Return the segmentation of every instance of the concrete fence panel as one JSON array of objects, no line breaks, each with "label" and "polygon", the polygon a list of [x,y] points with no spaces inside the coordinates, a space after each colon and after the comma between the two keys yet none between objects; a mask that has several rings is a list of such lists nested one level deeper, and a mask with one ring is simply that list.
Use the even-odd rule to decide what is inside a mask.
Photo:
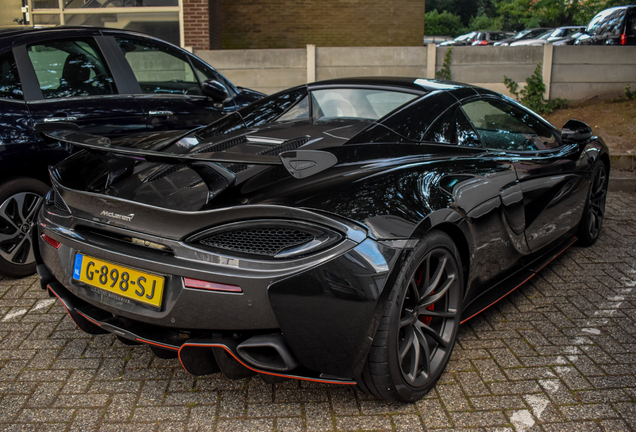
[{"label": "concrete fence panel", "polygon": [[574,100],[581,100],[600,95],[607,97],[612,97],[624,94],[625,87],[630,83],[633,88],[636,81],[636,46],[570,46],[560,47],[556,46],[554,51],[552,70],[551,97],[559,97]]},{"label": "concrete fence panel", "polygon": [[316,76],[318,80],[357,76],[413,76],[418,77],[425,76],[426,70],[426,47],[326,47],[324,48],[316,48]]},{"label": "concrete fence panel", "polygon": [[231,81],[237,85],[260,91],[267,94],[271,94],[289,87],[302,84],[307,82],[307,49],[263,49],[261,50],[229,50],[195,51],[195,54],[213,66]]},{"label": "concrete fence panel", "polygon": [[[559,97],[574,100],[583,100],[594,96],[611,97],[623,94],[628,83],[636,89],[636,47],[580,46],[553,47],[548,45],[523,47],[456,47],[452,50],[450,66],[452,80],[474,84],[507,94],[503,81],[504,75],[519,83],[522,89],[526,79],[532,75],[538,63],[542,63],[547,98]],[[447,48],[425,47],[317,47],[308,44],[307,49],[224,50],[216,51],[196,51],[195,53],[215,67],[237,85],[252,88],[269,94],[296,85],[317,80],[356,76],[408,76],[433,78],[435,72],[442,68]]]}]

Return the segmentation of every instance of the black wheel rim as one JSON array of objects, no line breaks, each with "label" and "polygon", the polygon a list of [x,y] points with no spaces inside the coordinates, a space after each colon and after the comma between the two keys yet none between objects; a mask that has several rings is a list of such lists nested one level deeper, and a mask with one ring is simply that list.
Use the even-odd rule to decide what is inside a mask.
[{"label": "black wheel rim", "polygon": [[408,384],[414,387],[424,386],[444,368],[448,356],[452,350],[457,326],[459,325],[459,308],[461,292],[461,285],[457,261],[447,249],[441,247],[432,250],[425,256],[411,278],[402,304],[398,334],[397,355],[402,376]]},{"label": "black wheel rim", "polygon": [[32,264],[35,260],[33,252],[32,238],[31,233],[33,229],[34,225],[35,214],[42,199],[40,195],[30,192],[23,192],[11,196],[0,205],[0,258],[14,265],[27,265]]},{"label": "black wheel rim", "polygon": [[607,189],[607,176],[605,168],[602,164],[591,183],[587,218],[587,232],[591,239],[597,238],[600,232],[604,217]]}]

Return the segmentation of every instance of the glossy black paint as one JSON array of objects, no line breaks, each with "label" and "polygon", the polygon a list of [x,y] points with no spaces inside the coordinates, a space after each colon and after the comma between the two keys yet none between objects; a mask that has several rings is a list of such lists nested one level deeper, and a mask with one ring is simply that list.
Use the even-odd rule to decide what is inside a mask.
[{"label": "glossy black paint", "polygon": [[[122,318],[131,331],[148,325],[201,337],[235,334],[240,342],[255,334],[282,334],[294,356],[307,371],[305,377],[325,374],[351,380],[359,378],[386,299],[401,268],[419,238],[431,230],[441,230],[454,241],[460,256],[465,280],[463,310],[465,320],[517,287],[571,243],[582,215],[593,167],[600,162],[610,168],[607,148],[599,137],[564,141],[559,131],[536,115],[497,93],[467,85],[406,78],[354,78],[313,83],[265,98],[205,128],[183,136],[160,134],[112,141],[112,145],[180,154],[208,154],[210,164],[218,154],[232,155],[235,164],[215,159],[234,176],[221,192],[211,194],[212,185],[201,180],[185,159],[171,172],[161,162],[137,161],[133,170],[110,183],[105,180],[118,171],[103,162],[106,148],[76,154],[53,169],[54,191],[39,215],[40,231],[63,244],[58,251],[40,240],[41,261],[72,298]],[[263,222],[272,219],[323,226],[342,234],[341,242],[309,254],[278,259],[255,255],[210,250],[196,243],[203,233],[233,223]],[[427,139],[449,113],[459,116],[473,103],[490,101],[505,104],[545,131],[547,148],[514,147],[490,148],[481,141],[462,145]],[[160,311],[110,298],[71,278],[73,256],[77,252],[167,275],[167,299]],[[276,122],[312,91],[340,89],[389,89],[413,95],[413,99],[378,120],[339,117]],[[297,178],[282,165],[249,164],[259,158],[298,150],[327,152],[337,160],[336,165]],[[240,286],[244,293],[237,295],[192,290],[182,286],[182,276]],[[125,240],[132,237],[166,247],[161,251]],[[182,193],[191,198],[180,203],[172,199]],[[470,123],[462,123],[460,131],[475,127]]]},{"label": "glossy black paint", "polygon": [[[134,75],[114,38],[126,37],[151,42],[187,59],[193,64],[213,70],[210,66],[180,48],[148,36],[129,31],[82,27],[83,28],[62,27],[45,29],[7,29],[0,32],[0,55],[11,53],[17,64],[23,99],[7,99],[0,96],[0,111],[3,115],[0,130],[0,182],[5,182],[17,176],[29,176],[48,182],[47,166],[58,162],[68,155],[68,148],[46,143],[33,130],[34,125],[52,118],[68,118],[85,132],[113,137],[128,135],[149,130],[187,130],[210,123],[228,113],[263,97],[261,93],[235,87],[221,75],[215,72],[222,83],[230,89],[231,97],[219,106],[205,96],[142,94]],[[39,83],[26,50],[28,44],[47,41],[87,39],[95,41],[113,77],[118,94],[47,99],[43,98]],[[151,115],[153,111],[172,111],[173,115]]]}]

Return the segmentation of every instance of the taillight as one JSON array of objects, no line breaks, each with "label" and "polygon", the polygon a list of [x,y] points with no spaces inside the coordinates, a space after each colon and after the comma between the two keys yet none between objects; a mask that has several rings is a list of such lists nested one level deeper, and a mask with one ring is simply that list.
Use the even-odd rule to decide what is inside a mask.
[{"label": "taillight", "polygon": [[624,33],[620,35],[619,44],[622,45],[627,45],[627,35]]},{"label": "taillight", "polygon": [[473,43],[474,46],[482,45],[486,45],[489,43],[485,40],[481,40],[483,41],[478,41]]},{"label": "taillight", "polygon": [[237,286],[219,283],[188,278],[184,277],[184,283],[185,287],[213,291],[227,292],[236,293],[243,293],[241,287]]},{"label": "taillight", "polygon": [[61,243],[57,241],[45,234],[43,234],[42,233],[41,238],[45,241],[50,245],[56,249],[59,249],[61,245]]}]

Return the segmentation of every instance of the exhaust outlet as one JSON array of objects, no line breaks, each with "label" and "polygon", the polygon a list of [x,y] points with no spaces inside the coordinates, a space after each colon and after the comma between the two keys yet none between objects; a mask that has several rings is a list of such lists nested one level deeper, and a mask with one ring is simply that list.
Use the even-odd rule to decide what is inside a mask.
[{"label": "exhaust outlet", "polygon": [[291,371],[300,365],[291,352],[282,335],[256,335],[238,345],[236,351],[244,360],[253,366],[261,369],[282,372]]}]

